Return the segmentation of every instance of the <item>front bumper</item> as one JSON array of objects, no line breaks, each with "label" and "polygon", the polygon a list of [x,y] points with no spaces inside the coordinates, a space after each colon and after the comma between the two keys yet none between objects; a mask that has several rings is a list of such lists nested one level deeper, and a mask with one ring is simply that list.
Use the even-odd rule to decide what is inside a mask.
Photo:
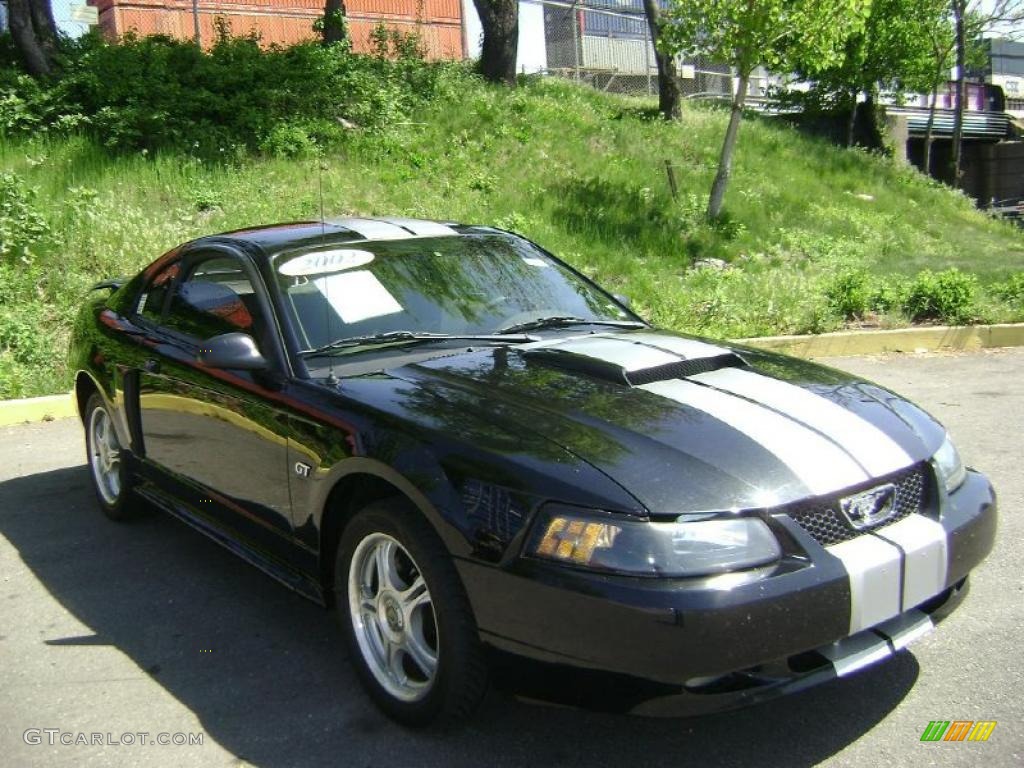
[{"label": "front bumper", "polygon": [[[523,659],[541,663],[544,672],[536,678],[553,683],[564,672],[579,672],[586,679],[600,680],[593,690],[614,691],[619,703],[574,700],[570,703],[650,713],[654,698],[677,714],[713,711],[762,700],[849,673],[892,654],[959,604],[967,574],[991,551],[997,526],[994,490],[983,476],[972,471],[964,485],[944,502],[937,522],[929,518],[936,546],[918,547],[914,540],[922,521],[893,524],[890,539],[879,545],[892,554],[892,561],[861,560],[859,552],[823,548],[787,518],[779,521],[809,554],[809,559],[784,564],[769,574],[733,574],[705,580],[658,580],[612,576],[567,569],[537,561],[522,560],[508,571],[464,561],[458,562],[484,641],[515,669]],[[576,700],[592,687],[578,680],[570,684]],[[557,700],[530,686],[529,695]],[[517,670],[519,682],[535,679]]]}]

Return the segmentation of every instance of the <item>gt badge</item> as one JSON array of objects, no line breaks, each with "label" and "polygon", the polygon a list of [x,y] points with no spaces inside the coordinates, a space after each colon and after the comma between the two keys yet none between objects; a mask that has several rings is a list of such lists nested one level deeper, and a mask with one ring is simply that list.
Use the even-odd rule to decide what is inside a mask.
[{"label": "gt badge", "polygon": [[302,462],[296,462],[294,466],[294,470],[297,475],[301,478],[307,478],[311,470],[311,466]]},{"label": "gt badge", "polygon": [[888,483],[849,497],[842,498],[840,502],[842,513],[854,528],[861,529],[877,525],[890,517],[895,512],[895,501],[896,489],[894,484]]}]

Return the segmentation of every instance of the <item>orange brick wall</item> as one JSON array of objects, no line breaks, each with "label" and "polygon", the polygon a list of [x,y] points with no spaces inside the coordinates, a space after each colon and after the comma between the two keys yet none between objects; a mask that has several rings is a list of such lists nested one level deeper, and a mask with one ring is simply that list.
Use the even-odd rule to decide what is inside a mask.
[{"label": "orange brick wall", "polygon": [[[461,59],[465,56],[462,31],[461,6],[459,0],[347,0],[348,23],[354,50],[364,52],[369,50],[369,33],[380,21],[399,30],[419,33],[424,42],[428,57],[434,59]],[[243,35],[256,31],[264,44],[290,44],[315,38],[313,24],[322,15],[324,3],[320,0],[199,0],[200,35],[205,46],[214,39],[216,18],[225,18],[234,34]],[[182,39],[192,39],[194,27],[191,0],[88,0],[99,9],[100,27],[108,37],[116,37],[132,31],[140,35],[163,34]]]}]

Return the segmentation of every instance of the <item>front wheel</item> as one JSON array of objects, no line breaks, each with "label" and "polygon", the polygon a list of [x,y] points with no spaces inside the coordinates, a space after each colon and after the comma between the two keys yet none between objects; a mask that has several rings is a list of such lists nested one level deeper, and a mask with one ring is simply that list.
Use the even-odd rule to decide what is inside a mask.
[{"label": "front wheel", "polygon": [[124,460],[124,452],[119,440],[111,414],[98,394],[93,394],[88,400],[84,420],[87,456],[94,490],[100,507],[107,516],[115,520],[125,520],[137,512],[138,502],[132,493],[132,481]]},{"label": "front wheel", "polygon": [[474,709],[486,687],[486,669],[475,623],[466,596],[449,555],[424,519],[397,502],[375,503],[356,515],[343,532],[336,559],[335,582],[339,616],[358,675],[374,702],[390,717],[408,726],[424,726],[437,722],[451,725],[465,719]]}]

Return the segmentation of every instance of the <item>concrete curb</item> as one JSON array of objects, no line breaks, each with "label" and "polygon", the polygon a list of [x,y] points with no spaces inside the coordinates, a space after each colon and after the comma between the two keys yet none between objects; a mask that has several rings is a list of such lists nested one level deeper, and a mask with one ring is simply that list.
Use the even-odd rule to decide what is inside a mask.
[{"label": "concrete curb", "polygon": [[966,326],[937,326],[884,330],[835,332],[812,336],[786,336],[743,339],[739,343],[804,358],[868,355],[901,352],[966,351],[999,347],[1024,346],[1024,323],[1010,324]]},{"label": "concrete curb", "polygon": [[[1024,323],[1010,324],[967,326],[939,326],[886,330],[837,332],[811,336],[784,336],[741,339],[739,343],[804,358],[883,354],[897,352],[966,351],[998,347],[1024,346]],[[22,423],[72,417],[78,413],[71,393],[42,397],[0,401],[0,427]]]},{"label": "concrete curb", "polygon": [[68,394],[0,401],[0,427],[35,421],[45,421],[75,416],[77,412],[72,396]]}]

